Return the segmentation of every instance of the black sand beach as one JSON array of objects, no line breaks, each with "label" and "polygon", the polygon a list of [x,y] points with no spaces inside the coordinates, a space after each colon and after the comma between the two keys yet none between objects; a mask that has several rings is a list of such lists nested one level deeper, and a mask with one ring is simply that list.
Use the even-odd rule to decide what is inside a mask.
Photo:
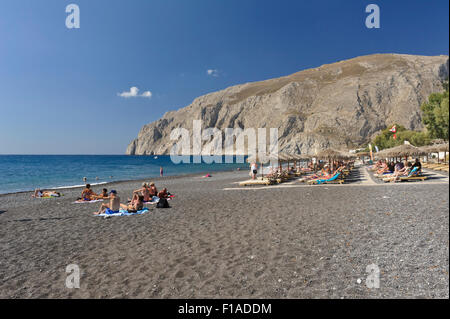
[{"label": "black sand beach", "polygon": [[[158,188],[166,187],[176,195],[169,209],[150,208],[150,212],[143,215],[104,219],[92,215],[100,203],[72,204],[81,191],[77,189],[64,190],[64,197],[53,199],[31,199],[31,193],[0,195],[0,298],[380,298],[449,298],[449,191],[448,176],[425,182],[389,184],[379,184],[368,178],[366,182],[344,185],[307,186],[295,182],[278,186],[255,188],[241,188],[235,183],[248,178],[248,172],[214,173],[212,178],[190,176],[157,180]],[[70,264],[77,264],[81,271],[80,289],[66,289],[66,266]],[[366,266],[376,264],[380,270],[380,288],[368,289],[365,284]],[[132,181],[107,185],[108,189],[116,189],[123,200],[142,182]]]}]

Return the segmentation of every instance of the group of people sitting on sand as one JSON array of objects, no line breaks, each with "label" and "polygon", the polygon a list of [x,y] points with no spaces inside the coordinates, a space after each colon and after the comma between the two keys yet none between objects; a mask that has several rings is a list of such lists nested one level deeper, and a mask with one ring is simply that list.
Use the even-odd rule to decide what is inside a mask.
[{"label": "group of people sitting on sand", "polygon": [[413,163],[406,160],[403,162],[399,161],[395,162],[391,161],[389,162],[385,160],[380,160],[368,169],[374,172],[374,176],[383,178],[383,181],[388,182],[398,182],[403,177],[411,177],[420,175],[422,172],[422,166],[420,161],[417,157]]},{"label": "group of people sitting on sand", "polygon": [[101,194],[97,194],[91,189],[91,185],[87,183],[81,194],[81,197],[77,199],[81,201],[91,201],[95,200],[106,199],[109,197],[108,190],[105,188],[102,189],[102,193]]},{"label": "group of people sitting on sand", "polygon": [[[167,188],[163,188],[159,193],[154,183],[146,184],[148,183],[143,183],[141,188],[133,191],[133,195],[131,199],[129,197],[127,204],[121,204],[120,199],[118,195],[116,190],[111,190],[107,196],[108,197],[101,197],[111,200],[106,204],[101,204],[101,205],[98,211],[93,213],[97,215],[102,214],[111,214],[118,213],[121,209],[126,211],[130,213],[135,213],[139,211],[144,209],[144,204],[149,203],[156,203],[162,199],[166,200],[173,196],[168,192]],[[99,198],[99,195],[97,195],[91,191],[89,183],[83,191],[81,195],[88,193],[93,199]],[[107,191],[105,188],[103,192]]]}]

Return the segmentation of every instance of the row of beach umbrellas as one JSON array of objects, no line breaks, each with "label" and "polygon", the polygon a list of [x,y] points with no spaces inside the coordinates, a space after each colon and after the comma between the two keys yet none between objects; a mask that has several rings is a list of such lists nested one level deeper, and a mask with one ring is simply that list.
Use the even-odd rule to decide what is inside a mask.
[{"label": "row of beach umbrellas", "polygon": [[305,160],[311,160],[312,158],[321,159],[350,159],[355,157],[355,154],[351,154],[347,152],[334,150],[335,149],[326,149],[321,151],[316,154],[306,154],[284,153],[279,153],[278,156],[271,155],[265,156],[256,156],[252,155],[247,158],[247,162],[260,162],[258,163],[279,162],[284,163],[289,162],[293,162]]},{"label": "row of beach umbrellas", "polygon": [[[282,163],[287,163],[287,167],[291,163],[296,163],[299,161],[310,160],[313,158],[324,160],[325,159],[332,163],[332,160],[341,159],[350,159],[355,157],[355,154],[351,154],[347,152],[330,149],[325,149],[314,154],[304,154],[288,153],[284,152],[280,153],[276,156],[272,155],[264,156],[259,156],[251,155],[247,158],[247,162],[252,163],[260,163],[262,168],[265,163],[278,163],[281,169]],[[261,172],[263,171],[261,168]]]},{"label": "row of beach umbrellas", "polygon": [[449,143],[443,143],[441,144],[437,144],[419,147],[414,146],[409,144],[405,144],[401,145],[391,148],[383,150],[374,154],[378,158],[393,158],[415,156],[424,156],[433,153],[445,152],[449,152]]},{"label": "row of beach umbrellas", "polygon": [[[265,156],[256,156],[252,155],[248,157],[247,162],[257,162],[262,164],[272,162],[285,163],[296,162],[306,160],[310,160],[313,158],[325,160],[346,160],[361,156],[369,156],[368,152],[352,154],[348,152],[337,150],[330,148],[319,151],[315,154],[301,154],[282,152],[278,154],[278,156],[271,155]],[[383,150],[374,154],[375,158],[394,158],[414,156],[423,156],[434,153],[445,152],[449,152],[449,143],[444,143],[436,144],[420,147],[416,147],[410,144],[404,144],[391,148]]]}]

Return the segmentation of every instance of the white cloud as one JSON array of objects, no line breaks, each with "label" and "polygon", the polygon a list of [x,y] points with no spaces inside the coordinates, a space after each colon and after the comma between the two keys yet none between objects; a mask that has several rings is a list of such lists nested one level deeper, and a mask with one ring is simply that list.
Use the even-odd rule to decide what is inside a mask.
[{"label": "white cloud", "polygon": [[144,92],[141,96],[143,97],[150,98],[152,97],[152,92],[148,91]]},{"label": "white cloud", "polygon": [[215,77],[218,77],[219,75],[219,71],[216,69],[208,69],[207,71],[207,75]]},{"label": "white cloud", "polygon": [[139,89],[136,87],[131,87],[129,91],[121,92],[123,93],[118,93],[118,96],[125,98],[131,98],[138,97],[151,98],[152,96],[152,92],[150,91],[146,91],[140,95],[139,94]]},{"label": "white cloud", "polygon": [[136,97],[139,91],[140,90],[136,87],[131,87],[130,90],[131,91],[119,93],[117,94],[121,97],[128,98],[132,97]]}]

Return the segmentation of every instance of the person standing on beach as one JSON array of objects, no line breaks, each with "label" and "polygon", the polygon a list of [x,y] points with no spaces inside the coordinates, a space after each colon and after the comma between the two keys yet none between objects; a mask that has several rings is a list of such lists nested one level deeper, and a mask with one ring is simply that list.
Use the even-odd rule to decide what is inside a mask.
[{"label": "person standing on beach", "polygon": [[251,163],[251,172],[252,180],[255,180],[257,175],[257,164],[255,163]]},{"label": "person standing on beach", "polygon": [[160,177],[163,177],[163,168],[164,167],[160,166]]},{"label": "person standing on beach", "polygon": [[97,212],[94,212],[95,215],[104,214],[102,213],[111,214],[118,213],[120,209],[120,198],[115,190],[111,190],[109,198],[110,200],[109,204],[102,204]]}]

